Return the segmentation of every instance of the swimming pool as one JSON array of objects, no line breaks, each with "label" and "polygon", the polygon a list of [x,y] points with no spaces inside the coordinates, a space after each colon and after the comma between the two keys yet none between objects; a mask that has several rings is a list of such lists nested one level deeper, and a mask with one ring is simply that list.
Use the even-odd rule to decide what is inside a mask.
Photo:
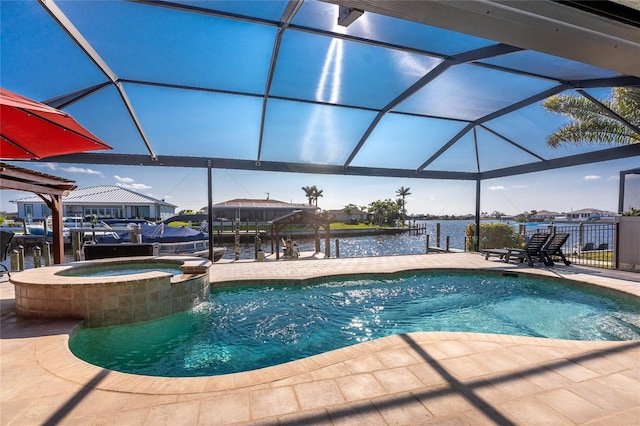
[{"label": "swimming pool", "polygon": [[259,286],[212,291],[209,300],[188,311],[158,320],[123,326],[81,330],[70,342],[72,352],[85,361],[117,371],[155,376],[178,377],[217,375],[250,370],[275,365],[354,344],[390,335],[418,331],[462,331],[583,340],[640,340],[640,305],[613,297],[607,297],[554,282],[537,279],[487,274],[429,273],[402,275],[391,278],[355,279],[323,282],[304,286]]}]

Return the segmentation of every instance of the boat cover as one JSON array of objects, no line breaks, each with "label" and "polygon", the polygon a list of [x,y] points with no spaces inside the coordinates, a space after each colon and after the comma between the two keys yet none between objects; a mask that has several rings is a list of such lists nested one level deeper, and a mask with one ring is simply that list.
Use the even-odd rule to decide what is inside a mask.
[{"label": "boat cover", "polygon": [[[208,236],[202,232],[184,226],[178,227],[168,226],[163,224],[155,225],[141,224],[142,236],[142,243],[149,243],[153,242],[164,243],[169,243],[195,241],[207,240]],[[112,234],[106,234],[99,238],[97,242],[102,243],[131,242],[131,232],[117,232],[118,237]]]}]

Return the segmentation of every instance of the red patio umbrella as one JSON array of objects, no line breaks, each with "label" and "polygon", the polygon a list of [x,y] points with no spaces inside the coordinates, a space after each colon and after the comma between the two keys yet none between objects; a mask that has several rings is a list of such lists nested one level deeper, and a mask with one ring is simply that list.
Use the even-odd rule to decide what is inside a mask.
[{"label": "red patio umbrella", "polygon": [[100,149],[113,149],[103,142],[75,121],[69,114],[39,102],[34,101],[4,89],[0,88],[0,158],[4,160],[40,159],[45,157],[68,154]]}]

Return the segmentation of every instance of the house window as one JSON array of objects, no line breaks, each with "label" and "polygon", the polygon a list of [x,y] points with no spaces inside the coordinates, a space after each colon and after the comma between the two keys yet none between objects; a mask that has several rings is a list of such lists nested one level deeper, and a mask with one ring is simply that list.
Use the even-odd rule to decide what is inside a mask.
[{"label": "house window", "polygon": [[135,217],[142,218],[151,216],[150,215],[150,210],[149,206],[136,206],[135,209],[136,212]]},{"label": "house window", "polygon": [[33,217],[33,205],[31,204],[26,204],[24,205],[25,213],[25,217],[29,218]]}]

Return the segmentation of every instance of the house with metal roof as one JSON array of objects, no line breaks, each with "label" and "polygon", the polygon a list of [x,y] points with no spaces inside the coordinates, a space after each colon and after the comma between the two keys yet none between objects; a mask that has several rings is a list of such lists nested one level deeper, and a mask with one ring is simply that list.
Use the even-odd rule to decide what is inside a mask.
[{"label": "house with metal roof", "polygon": [[[174,215],[177,206],[119,186],[112,186],[104,185],[74,190],[67,196],[62,198],[63,216],[70,217],[94,217],[98,219],[117,218],[142,218],[152,220],[163,220]],[[39,197],[35,196],[12,201],[18,206],[18,217],[22,219],[41,220],[51,215],[51,211]]]},{"label": "house with metal roof", "polygon": [[[247,221],[254,222],[266,222],[290,213],[296,210],[308,211],[313,213],[317,211],[318,207],[312,205],[296,203],[289,203],[272,199],[234,199],[212,205],[212,210],[214,218],[221,219],[234,219],[238,218],[243,222]],[[207,210],[206,206],[203,210]]]},{"label": "house with metal roof", "polygon": [[616,214],[613,212],[607,211],[591,208],[587,208],[583,209],[575,210],[566,213],[567,220],[578,221],[584,221],[604,219],[612,219]]},{"label": "house with metal roof", "polygon": [[562,215],[561,213],[553,211],[545,210],[539,210],[534,214],[532,214],[531,219],[535,221],[538,221],[553,220]]}]

